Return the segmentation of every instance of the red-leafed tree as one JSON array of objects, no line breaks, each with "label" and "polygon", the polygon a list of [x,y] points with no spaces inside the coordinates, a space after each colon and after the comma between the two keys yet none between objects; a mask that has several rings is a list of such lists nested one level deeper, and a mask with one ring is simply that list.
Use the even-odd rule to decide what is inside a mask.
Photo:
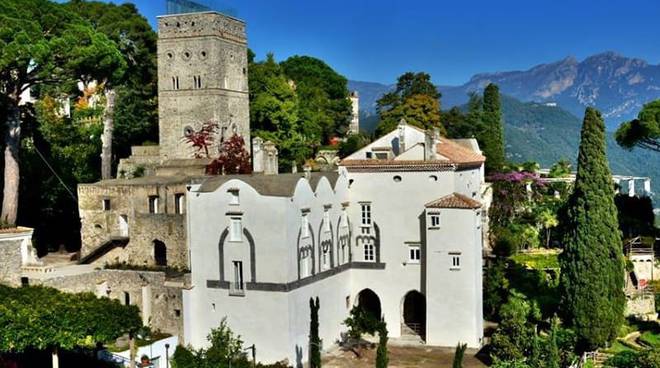
[{"label": "red-leafed tree", "polygon": [[209,147],[213,145],[216,133],[219,128],[218,124],[212,121],[208,121],[202,125],[202,127],[197,131],[191,130],[186,132],[184,136],[187,142],[191,144],[196,149],[195,156],[197,158],[210,158]]},{"label": "red-leafed tree", "polygon": [[223,142],[220,151],[220,156],[207,166],[206,171],[208,175],[233,174],[248,174],[252,172],[250,156],[246,149],[244,139],[235,133],[233,136]]}]

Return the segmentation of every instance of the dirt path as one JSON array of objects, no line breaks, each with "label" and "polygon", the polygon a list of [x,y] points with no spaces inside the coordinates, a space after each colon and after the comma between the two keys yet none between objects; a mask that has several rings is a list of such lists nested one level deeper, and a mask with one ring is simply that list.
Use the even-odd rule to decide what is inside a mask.
[{"label": "dirt path", "polygon": [[[389,368],[438,368],[451,367],[453,361],[454,349],[450,348],[424,347],[410,347],[388,346],[389,356]],[[356,358],[354,354],[350,352],[336,351],[325,356],[323,360],[323,368],[373,368],[375,365],[375,348],[362,352],[362,358]],[[465,368],[480,368],[487,366],[473,356],[477,352],[469,349],[466,353],[463,366]]]}]

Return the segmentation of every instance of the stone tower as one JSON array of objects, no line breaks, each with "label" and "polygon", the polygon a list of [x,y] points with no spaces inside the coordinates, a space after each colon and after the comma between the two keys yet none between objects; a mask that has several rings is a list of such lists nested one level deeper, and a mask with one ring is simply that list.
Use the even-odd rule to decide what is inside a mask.
[{"label": "stone tower", "polygon": [[195,151],[183,137],[191,131],[198,130],[203,123],[213,121],[219,125],[214,144],[210,151],[212,156],[217,155],[217,147],[226,139],[235,133],[244,137],[247,146],[250,142],[247,61],[247,41],[244,21],[216,12],[203,12],[162,16],[158,17],[158,80],[160,156],[162,160],[192,158]]},{"label": "stone tower", "polygon": [[357,91],[350,92],[350,99],[352,108],[352,112],[351,121],[349,127],[349,134],[358,134],[360,130],[359,123],[359,96]]}]

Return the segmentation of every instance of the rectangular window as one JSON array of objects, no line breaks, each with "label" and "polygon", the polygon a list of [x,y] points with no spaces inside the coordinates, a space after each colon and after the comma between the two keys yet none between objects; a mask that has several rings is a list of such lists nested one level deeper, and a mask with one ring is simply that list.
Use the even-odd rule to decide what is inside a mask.
[{"label": "rectangular window", "polygon": [[301,251],[301,263],[300,268],[301,278],[308,277],[311,273],[311,269],[310,265],[311,257],[310,251],[306,249]]},{"label": "rectangular window", "polygon": [[419,245],[410,245],[409,248],[409,263],[420,263],[421,257],[421,249]]},{"label": "rectangular window", "polygon": [[301,222],[301,231],[302,237],[308,237],[310,236],[309,227],[309,222],[308,215],[309,214],[305,213],[302,215]]},{"label": "rectangular window", "polygon": [[185,203],[185,195],[182,193],[177,193],[174,195],[175,203],[175,213],[178,214],[182,214],[184,213]]},{"label": "rectangular window", "polygon": [[341,220],[341,227],[345,228],[349,226],[347,213],[345,207],[342,211]]},{"label": "rectangular window", "polygon": [[366,152],[366,157],[367,159],[371,159],[373,157],[373,153],[369,151],[370,152]]},{"label": "rectangular window", "polygon": [[450,269],[455,270],[456,270],[460,269],[461,265],[461,261],[460,258],[461,254],[459,253],[449,253],[452,259],[452,264],[450,268]]},{"label": "rectangular window", "polygon": [[149,196],[148,200],[149,202],[149,213],[153,214],[157,214],[158,212],[158,196]]},{"label": "rectangular window", "polygon": [[367,261],[375,261],[375,247],[372,243],[368,243],[364,245],[364,260]]},{"label": "rectangular window", "polygon": [[111,200],[109,199],[103,199],[102,205],[103,211],[110,211],[111,209]]},{"label": "rectangular window", "polygon": [[323,218],[323,228],[325,232],[330,232],[331,230],[330,221],[330,217],[329,212],[327,209],[324,211]]},{"label": "rectangular window", "polygon": [[322,262],[324,270],[329,268],[329,249],[328,247],[324,247],[322,251]]},{"label": "rectangular window", "polygon": [[439,228],[440,226],[440,214],[438,213],[430,213],[429,216],[430,228]]},{"label": "rectangular window", "polygon": [[243,267],[242,261],[232,261],[233,265],[234,275],[233,280],[231,286],[230,292],[235,295],[244,295]]},{"label": "rectangular window", "polygon": [[239,205],[240,203],[239,196],[239,192],[236,188],[236,190],[229,190],[229,192],[231,196],[229,204],[232,205]]},{"label": "rectangular window", "polygon": [[369,226],[372,224],[371,213],[371,203],[361,203],[361,222],[362,226]]},{"label": "rectangular window", "polygon": [[234,217],[230,219],[230,236],[229,241],[232,241],[237,242],[242,240],[242,227],[241,218],[237,217]]}]

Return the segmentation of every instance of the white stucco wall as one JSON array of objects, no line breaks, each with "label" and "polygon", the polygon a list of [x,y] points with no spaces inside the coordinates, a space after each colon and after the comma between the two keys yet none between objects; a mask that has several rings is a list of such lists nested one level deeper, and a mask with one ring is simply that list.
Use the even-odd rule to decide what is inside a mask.
[{"label": "white stucco wall", "polygon": [[[442,228],[431,233],[427,232],[425,204],[455,192],[472,197],[473,188],[479,188],[483,177],[478,169],[461,171],[375,172],[349,172],[340,167],[340,176],[334,187],[323,177],[314,189],[304,178],[299,180],[291,197],[264,196],[243,181],[231,179],[212,192],[198,192],[199,186],[193,186],[188,197],[189,232],[188,238],[191,255],[192,288],[184,293],[185,341],[196,347],[205,346],[207,333],[225,317],[229,325],[247,345],[256,344],[257,359],[266,362],[288,359],[290,364],[308,361],[309,299],[318,297],[320,301],[320,333],[325,349],[331,347],[345,329],[342,323],[361,291],[368,288],[378,295],[391,338],[401,337],[404,296],[414,289],[426,297],[427,342],[432,345],[455,346],[458,340],[476,348],[480,344],[482,327],[481,304],[481,220],[476,210],[442,210]],[[220,239],[232,216],[241,216],[244,231],[251,235],[255,250],[251,252],[250,243],[245,236],[240,242],[224,242],[224,281],[233,279],[231,260],[242,260],[246,288],[244,296],[234,296],[220,281]],[[299,247],[313,243],[314,274],[307,278],[299,278]],[[365,263],[363,244],[357,240],[368,232],[379,239],[380,251],[375,262]],[[349,234],[353,263],[341,266],[339,236]],[[321,242],[331,239],[333,250],[332,269],[321,270]],[[448,249],[461,252],[462,263],[460,271],[448,270]],[[372,223],[368,229],[361,226],[361,202],[370,202]],[[424,248],[421,263],[409,263],[409,247],[412,243]],[[309,238],[302,238],[302,214],[307,216],[311,229]],[[231,205],[229,189],[239,191],[240,205]],[[326,209],[331,221],[331,233],[322,224]],[[255,280],[251,278],[252,253],[254,252]],[[347,216],[351,226],[340,226],[340,219],[345,222]]]}]

